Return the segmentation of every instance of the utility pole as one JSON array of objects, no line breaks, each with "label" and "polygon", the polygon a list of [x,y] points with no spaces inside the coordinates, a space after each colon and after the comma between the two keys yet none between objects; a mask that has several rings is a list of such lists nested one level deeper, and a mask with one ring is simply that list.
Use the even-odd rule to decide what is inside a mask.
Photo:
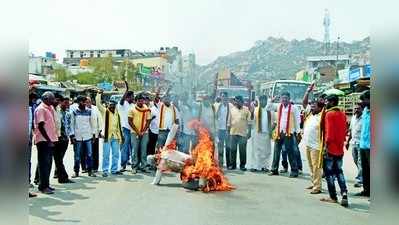
[{"label": "utility pole", "polygon": [[337,42],[337,47],[336,52],[337,56],[336,61],[336,78],[338,78],[338,67],[339,53],[339,42],[340,38],[338,35]]}]

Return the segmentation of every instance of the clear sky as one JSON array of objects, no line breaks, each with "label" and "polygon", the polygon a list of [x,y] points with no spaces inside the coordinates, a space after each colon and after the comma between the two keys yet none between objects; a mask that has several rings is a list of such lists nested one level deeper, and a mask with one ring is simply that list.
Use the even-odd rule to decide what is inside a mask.
[{"label": "clear sky", "polygon": [[316,39],[323,40],[323,24],[324,8],[329,8],[331,20],[331,40],[336,41],[338,34],[343,41],[358,40],[370,35],[370,25],[375,18],[376,12],[373,12],[373,6],[362,0],[188,0],[35,0],[29,2],[26,10],[31,14],[28,19],[29,29],[28,35],[30,52],[40,55],[47,51],[55,52],[59,57],[63,57],[65,49],[92,49],[125,48],[142,51],[156,50],[163,46],[177,46],[185,53],[195,52],[198,64],[208,64],[219,56],[250,48],[256,40],[263,40],[270,36],[301,40],[310,37]]}]

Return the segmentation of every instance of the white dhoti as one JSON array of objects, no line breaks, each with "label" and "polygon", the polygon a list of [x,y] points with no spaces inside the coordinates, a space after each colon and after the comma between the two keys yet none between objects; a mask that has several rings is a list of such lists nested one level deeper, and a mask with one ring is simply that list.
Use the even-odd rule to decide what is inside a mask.
[{"label": "white dhoti", "polygon": [[251,134],[251,138],[247,140],[246,157],[246,169],[252,169],[256,168],[254,166],[255,153],[254,148],[255,143],[254,142],[254,136],[253,136],[255,132],[252,129]]},{"label": "white dhoti", "polygon": [[253,169],[261,170],[263,168],[270,169],[271,153],[271,139],[268,133],[262,133],[254,132],[252,138],[254,143],[253,146],[253,161],[252,166],[253,164]]}]

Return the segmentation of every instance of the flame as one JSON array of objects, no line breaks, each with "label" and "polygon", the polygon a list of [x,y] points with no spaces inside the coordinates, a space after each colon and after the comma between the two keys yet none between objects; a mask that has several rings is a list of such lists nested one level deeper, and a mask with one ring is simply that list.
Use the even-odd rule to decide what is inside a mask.
[{"label": "flame", "polygon": [[219,191],[229,191],[235,189],[235,187],[229,183],[223,172],[216,162],[214,158],[214,145],[211,138],[208,130],[197,120],[193,120],[187,125],[192,129],[196,130],[198,135],[198,143],[195,147],[192,152],[192,156],[195,163],[194,165],[186,165],[183,169],[181,174],[181,178],[183,182],[187,182],[194,179],[205,178],[207,182],[205,187],[203,189],[204,192]]}]

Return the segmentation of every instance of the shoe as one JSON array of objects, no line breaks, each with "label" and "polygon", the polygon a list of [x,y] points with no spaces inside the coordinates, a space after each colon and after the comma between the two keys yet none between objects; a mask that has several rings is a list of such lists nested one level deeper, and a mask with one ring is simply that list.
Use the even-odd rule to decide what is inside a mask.
[{"label": "shoe", "polygon": [[278,172],[282,173],[287,173],[288,171],[288,169],[283,169]]},{"label": "shoe", "polygon": [[30,192],[29,193],[29,198],[36,197],[37,197],[37,194]]},{"label": "shoe", "polygon": [[88,175],[90,177],[97,177],[95,173],[91,172],[89,172]]},{"label": "shoe", "polygon": [[54,193],[51,189],[47,188],[44,189],[39,191],[42,193],[45,194],[54,194]]},{"label": "shoe", "polygon": [[297,178],[298,176],[298,174],[291,174],[290,173],[289,178]]},{"label": "shoe", "polygon": [[102,173],[102,177],[108,177],[108,174],[106,173]]},{"label": "shoe", "polygon": [[79,173],[77,172],[76,171],[74,175],[72,175],[72,178],[75,178],[79,177]]},{"label": "shoe", "polygon": [[313,188],[313,186],[310,186],[305,189],[312,190]]},{"label": "shoe", "polygon": [[132,169],[131,173],[133,174],[137,174],[137,170],[136,169]]},{"label": "shoe", "polygon": [[341,206],[346,207],[348,207],[349,206],[348,199],[347,195],[343,195],[341,201]]},{"label": "shoe", "polygon": [[272,176],[277,176],[280,174],[278,172],[274,171],[269,171],[271,172],[267,175]]},{"label": "shoe", "polygon": [[318,194],[323,193],[319,190],[313,190],[309,193],[312,194]]},{"label": "shoe", "polygon": [[64,184],[71,183],[75,183],[75,182],[69,179],[68,179],[64,181],[59,181],[59,183]]},{"label": "shoe", "polygon": [[55,188],[49,186],[48,188],[53,191],[55,191]]},{"label": "shoe", "polygon": [[247,171],[247,169],[245,168],[240,168],[241,171]]},{"label": "shoe", "polygon": [[122,166],[120,170],[120,172],[125,172],[126,171],[126,167],[124,166]]},{"label": "shoe", "polygon": [[251,168],[253,169],[250,169],[250,172],[257,172],[259,170],[255,169]]},{"label": "shoe", "polygon": [[112,175],[123,175],[123,173],[119,171],[112,173]]},{"label": "shoe", "polygon": [[361,192],[354,194],[354,196],[361,197],[370,197],[370,194],[365,192],[366,191],[361,191]]},{"label": "shoe", "polygon": [[270,171],[270,170],[266,168],[262,168],[261,170],[262,172],[269,173]]},{"label": "shoe", "polygon": [[356,188],[359,188],[363,186],[362,184],[357,182],[357,183],[354,184],[355,189]]}]

